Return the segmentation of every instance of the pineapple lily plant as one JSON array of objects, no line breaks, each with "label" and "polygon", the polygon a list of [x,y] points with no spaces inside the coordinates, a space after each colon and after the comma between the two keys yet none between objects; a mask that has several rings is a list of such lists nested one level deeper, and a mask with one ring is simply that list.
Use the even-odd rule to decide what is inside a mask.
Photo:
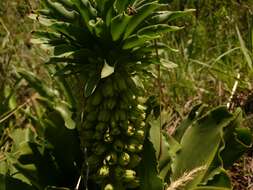
[{"label": "pineapple lily plant", "polygon": [[87,166],[89,169],[90,178],[106,189],[114,188],[119,189],[135,188],[139,186],[139,180],[137,171],[135,169],[138,165],[141,159],[141,155],[145,136],[145,108],[139,101],[139,97],[143,89],[137,86],[133,78],[141,73],[146,66],[153,63],[157,63],[157,58],[153,56],[154,49],[167,49],[166,45],[162,44],[154,44],[154,40],[160,38],[162,33],[179,30],[181,27],[171,26],[166,23],[173,13],[161,10],[166,9],[166,5],[162,4],[157,1],[127,0],[109,0],[105,1],[79,0],[66,0],[58,1],[46,0],[42,1],[45,8],[38,11],[39,15],[35,18],[48,26],[48,31],[38,31],[34,33],[34,37],[38,37],[45,43],[51,45],[54,49],[54,55],[49,62],[56,63],[63,63],[64,66],[58,72],[71,74],[76,73],[84,80],[84,106],[82,110],[82,123],[79,127],[79,133],[83,149],[87,149]]},{"label": "pineapple lily plant", "polygon": [[[229,167],[251,144],[251,139],[248,129],[240,129],[241,114],[239,110],[233,115],[222,106],[207,112],[205,106],[200,106],[193,109],[189,116],[180,126],[173,137],[161,134],[161,122],[146,113],[146,106],[142,97],[145,91],[142,86],[138,84],[136,78],[142,76],[151,64],[160,64],[159,57],[160,50],[170,50],[166,45],[157,41],[165,33],[182,29],[176,26],[170,26],[168,22],[185,14],[185,11],[168,11],[166,4],[151,0],[42,0],[42,8],[30,16],[46,27],[44,31],[35,31],[33,42],[45,45],[54,51],[48,63],[56,65],[58,75],[73,75],[81,81],[81,91],[83,95],[76,106],[78,110],[77,128],[82,150],[84,154],[82,168],[79,174],[84,179],[88,177],[88,181],[97,185],[92,189],[117,190],[136,189],[145,190],[180,189],[199,190],[210,189],[223,190],[232,189],[225,168]],[[28,183],[38,189],[62,189],[55,187],[42,185],[37,181]],[[190,175],[187,180],[181,179],[185,173],[196,170],[194,178]],[[30,83],[35,77],[23,72],[20,74]],[[206,137],[206,143],[200,142]],[[231,150],[231,146],[238,147]],[[67,112],[61,112],[63,116]]]}]

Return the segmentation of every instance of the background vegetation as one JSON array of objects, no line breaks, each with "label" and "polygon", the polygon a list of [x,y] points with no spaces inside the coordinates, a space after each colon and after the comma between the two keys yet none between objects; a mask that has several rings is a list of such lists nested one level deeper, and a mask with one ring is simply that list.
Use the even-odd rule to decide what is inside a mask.
[{"label": "background vegetation", "polygon": [[[245,125],[252,127],[253,100],[251,91],[253,87],[252,57],[253,49],[253,2],[249,0],[242,1],[236,0],[207,0],[203,1],[191,0],[164,0],[172,10],[197,9],[183,18],[175,20],[170,24],[184,26],[183,30],[163,37],[163,41],[171,47],[171,51],[163,52],[163,64],[160,68],[154,67],[144,85],[148,89],[145,96],[154,98],[149,100],[156,106],[155,102],[160,102],[164,110],[166,127],[163,129],[172,134],[179,123],[189,112],[195,104],[203,102],[212,106],[225,105],[229,102],[234,84],[238,80],[238,87],[231,102],[231,110],[241,106],[245,112]],[[39,1],[33,0],[1,0],[0,5],[0,135],[0,175],[7,170],[16,170],[8,166],[14,164],[6,161],[8,156],[15,157],[15,149],[20,152],[27,147],[18,147],[21,142],[33,139],[33,143],[40,145],[41,150],[48,149],[44,155],[37,154],[38,158],[43,157],[41,165],[51,162],[51,149],[54,153],[54,159],[61,159],[63,149],[71,152],[72,157],[62,160],[63,166],[48,166],[45,170],[41,179],[46,181],[46,170],[55,169],[57,173],[74,160],[76,164],[73,168],[77,171],[81,161],[77,159],[81,153],[79,149],[73,150],[62,142],[62,138],[69,139],[75,144],[79,143],[75,137],[75,132],[64,131],[54,140],[51,135],[58,131],[58,127],[66,125],[71,129],[73,125],[71,115],[75,106],[75,100],[69,89],[73,88],[67,80],[62,77],[53,78],[54,68],[44,64],[50,58],[46,47],[41,47],[31,44],[32,31],[40,27],[36,22],[29,19],[28,15],[39,6]],[[230,170],[235,189],[250,189],[253,183],[252,158],[252,149]],[[76,183],[78,177],[73,170],[74,176],[64,180],[63,184],[67,186]],[[18,130],[22,131],[23,136],[17,142],[13,141]],[[63,147],[49,147],[54,145],[60,140]],[[36,80],[29,77],[31,73],[38,78]],[[49,131],[49,126],[53,126],[53,131]],[[49,176],[49,178],[57,178],[57,176]],[[69,113],[69,117],[63,113]],[[10,171],[13,175],[16,171]],[[157,70],[161,72],[160,77]],[[7,154],[12,150],[12,154]]]}]

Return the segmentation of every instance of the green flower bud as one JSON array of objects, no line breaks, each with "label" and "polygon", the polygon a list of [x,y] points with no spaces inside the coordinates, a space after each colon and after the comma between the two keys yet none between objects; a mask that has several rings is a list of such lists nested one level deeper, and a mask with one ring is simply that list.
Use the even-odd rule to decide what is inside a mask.
[{"label": "green flower bud", "polygon": [[106,132],[106,134],[104,136],[104,141],[108,143],[110,143],[114,140],[113,139],[112,135],[108,132]]},{"label": "green flower bud", "polygon": [[113,128],[117,127],[117,123],[113,120],[111,122],[111,128]]},{"label": "green flower bud", "polygon": [[143,120],[140,124],[140,127],[143,128],[147,125],[146,124]]},{"label": "green flower bud", "polygon": [[127,146],[126,144],[126,149],[130,152],[134,152],[132,153],[136,152],[140,152],[143,148],[143,145],[138,142],[137,140],[133,139],[132,138]]},{"label": "green flower bud", "polygon": [[135,131],[135,129],[132,125],[128,125],[127,132],[125,133],[129,136],[130,136],[134,135]]},{"label": "green flower bud", "polygon": [[136,172],[133,170],[125,170],[125,172],[123,176],[123,180],[126,182],[128,182],[134,180],[136,177]]},{"label": "green flower bud", "polygon": [[80,133],[81,138],[86,140],[90,140],[93,139],[94,132],[90,130],[81,130]]},{"label": "green flower bud", "polygon": [[137,107],[139,110],[145,111],[147,108],[144,106],[140,104],[138,104]]},{"label": "green flower bud", "polygon": [[142,113],[141,116],[141,117],[144,121],[146,118],[146,113]]},{"label": "green flower bud", "polygon": [[93,122],[91,121],[96,121],[97,119],[97,113],[99,112],[95,111],[92,111],[88,113],[86,117],[87,120]]},{"label": "green flower bud", "polygon": [[115,153],[111,153],[107,155],[103,162],[105,164],[113,165],[117,163],[117,154]]},{"label": "green flower bud", "polygon": [[114,188],[112,184],[107,184],[104,188],[104,190],[114,190]]},{"label": "green flower bud", "polygon": [[141,157],[136,154],[132,154],[134,155],[131,155],[129,164],[128,165],[129,168],[136,168],[134,167],[138,166],[139,162],[140,164],[141,158]]},{"label": "green flower bud", "polygon": [[140,130],[135,131],[135,135],[134,136],[137,140],[142,141],[144,140],[145,136],[145,132],[144,131],[140,129]]},{"label": "green flower bud", "polygon": [[84,125],[82,125],[85,130],[90,129],[92,129],[94,125],[94,123],[87,120],[82,124]]},{"label": "green flower bud", "polygon": [[100,159],[100,157],[96,155],[92,155],[90,156],[89,156],[87,160],[90,168],[93,168],[98,166]]},{"label": "green flower bud", "polygon": [[97,140],[102,140],[103,138],[103,134],[100,132],[95,132],[94,136],[92,137]]},{"label": "green flower bud", "polygon": [[109,77],[106,81],[107,82],[103,85],[102,92],[104,97],[112,97],[114,94],[112,81]]},{"label": "green flower bud", "polygon": [[106,124],[102,122],[99,122],[96,126],[96,131],[103,132],[106,130]]},{"label": "green flower bud", "polygon": [[146,103],[146,98],[142,97],[138,97],[137,99],[139,103],[144,104]]},{"label": "green flower bud", "polygon": [[97,145],[96,143],[93,149],[93,152],[97,155],[101,155],[105,153],[107,150],[107,146],[101,143],[97,143]]},{"label": "green flower bud", "polygon": [[114,174],[117,180],[118,180],[122,179],[125,173],[125,170],[122,168],[118,166],[118,168],[117,166],[114,170]]},{"label": "green flower bud", "polygon": [[111,113],[107,110],[101,110],[98,115],[98,120],[104,122],[106,122],[110,120],[110,115]]},{"label": "green flower bud", "polygon": [[122,91],[127,90],[127,86],[125,81],[122,76],[118,75],[117,76],[116,80],[117,84],[117,87],[119,91]]},{"label": "green flower bud", "polygon": [[115,135],[119,135],[121,132],[119,128],[116,127],[111,130],[111,134],[117,136]]},{"label": "green flower bud", "polygon": [[99,169],[98,174],[100,177],[108,177],[109,175],[109,167],[105,165],[103,166]]},{"label": "green flower bud", "polygon": [[93,95],[92,97],[91,95],[91,100],[90,100],[92,105],[94,106],[98,106],[102,101],[102,95],[100,91],[98,90],[96,90]]},{"label": "green flower bud", "polygon": [[115,140],[114,144],[113,142],[113,147],[115,151],[120,152],[122,152],[123,148],[124,148],[124,146],[123,142],[117,139],[118,140]]},{"label": "green flower bud", "polygon": [[124,166],[128,164],[130,161],[130,157],[128,153],[124,152],[121,154],[120,155],[118,160],[120,165]]},{"label": "green flower bud", "polygon": [[115,99],[116,98],[110,98],[106,100],[106,107],[110,110],[111,110],[116,106],[117,102]]},{"label": "green flower bud", "polygon": [[127,119],[127,114],[125,110],[120,109],[119,111],[118,109],[119,119],[119,120],[123,121]]},{"label": "green flower bud", "polygon": [[134,188],[138,188],[136,187],[140,186],[140,180],[136,179],[129,181],[126,185],[128,186],[126,187],[133,189]]}]

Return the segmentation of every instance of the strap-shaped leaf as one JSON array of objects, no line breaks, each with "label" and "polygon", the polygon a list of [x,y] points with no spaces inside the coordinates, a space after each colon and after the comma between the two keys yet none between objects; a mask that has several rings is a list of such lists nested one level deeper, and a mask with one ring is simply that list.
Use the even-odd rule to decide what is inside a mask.
[{"label": "strap-shaped leaf", "polygon": [[32,31],[33,37],[33,38],[40,39],[47,42],[48,44],[50,41],[59,40],[60,38],[60,34],[54,32],[53,34],[53,32],[43,31],[34,31],[33,33]]},{"label": "strap-shaped leaf", "polygon": [[66,53],[70,53],[78,50],[79,48],[76,46],[75,46],[68,44],[64,43],[66,44],[61,44],[54,47],[54,54],[55,56],[59,56],[64,57],[64,56]]},{"label": "strap-shaped leaf", "polygon": [[161,37],[161,33],[172,31],[176,31],[181,29],[181,27],[174,26],[170,26],[165,24],[157,24],[159,25],[154,25],[148,26],[139,30],[136,35],[133,35],[126,39],[124,43],[122,48],[125,49],[139,48],[137,47],[140,46],[151,40],[157,39]]},{"label": "strap-shaped leaf", "polygon": [[45,26],[50,26],[56,22],[58,21],[56,20],[55,20],[52,18],[50,18],[50,19],[45,16],[38,14],[31,14],[30,13],[29,18],[37,21],[41,24]]},{"label": "strap-shaped leaf", "polygon": [[64,35],[67,39],[71,41],[77,45],[79,44],[83,44],[87,43],[90,39],[90,34],[87,30],[87,29],[76,26],[72,24],[61,22],[57,22],[50,26],[50,29],[56,31],[62,35]]},{"label": "strap-shaped leaf", "polygon": [[124,13],[123,13],[121,14],[120,14],[115,17],[111,20],[111,33],[113,41],[115,41],[119,40],[126,28],[131,18],[132,17]]},{"label": "strap-shaped leaf", "polygon": [[45,3],[47,7],[52,13],[51,15],[55,17],[55,18],[59,18],[63,20],[70,21],[74,21],[77,17],[75,16],[77,16],[75,12],[75,11],[72,10],[72,11],[67,10],[61,3],[57,2],[53,2],[50,0],[43,0]]},{"label": "strap-shaped leaf", "polygon": [[155,23],[160,23],[169,22],[176,19],[184,16],[195,11],[195,9],[186,9],[188,10],[180,11],[164,11],[158,12],[158,14],[152,17],[151,20],[152,21]]},{"label": "strap-shaped leaf", "polygon": [[88,96],[92,95],[96,88],[100,80],[100,75],[98,74],[99,75],[94,74],[96,75],[91,76],[87,81],[85,85],[84,93],[85,97],[90,97]]},{"label": "strap-shaped leaf", "polygon": [[122,47],[122,49],[126,50],[129,49],[137,48],[144,45],[146,42],[148,46],[149,45],[149,41],[153,39],[155,39],[158,37],[156,36],[152,38],[151,37],[149,38],[144,37],[140,38],[139,39],[138,35],[135,34],[135,35],[130,36],[124,43]]},{"label": "strap-shaped leaf", "polygon": [[111,21],[113,17],[113,7],[110,7],[106,13],[105,18],[106,26],[109,27],[111,23]]},{"label": "strap-shaped leaf", "polygon": [[19,73],[24,79],[28,81],[32,88],[33,87],[39,94],[49,99],[53,99],[54,98],[56,94],[55,95],[55,91],[54,91],[46,85],[39,80],[34,74],[34,73],[31,72],[26,70],[20,70]]},{"label": "strap-shaped leaf", "polygon": [[153,3],[149,3],[145,4],[137,9],[129,22],[127,29],[125,30],[124,39],[128,38],[138,27],[142,22],[146,18],[151,15],[152,15],[153,11],[154,11],[159,8],[163,6],[162,5],[157,3],[158,2],[151,2]]},{"label": "strap-shaped leaf", "polygon": [[162,33],[168,32],[175,31],[182,29],[182,27],[175,26],[171,26],[166,24],[156,24],[158,25],[153,25],[145,27],[141,29],[137,32],[138,37],[141,38],[145,38],[149,39],[148,38],[152,39],[156,38],[160,38]]},{"label": "strap-shaped leaf", "polygon": [[114,10],[118,13],[121,13],[126,10],[127,7],[129,3],[129,0],[115,0],[114,4],[113,5]]},{"label": "strap-shaped leaf", "polygon": [[89,0],[72,0],[81,15],[85,25],[89,30],[92,34],[92,29],[90,25],[89,26],[89,22],[92,18],[93,20],[97,15],[97,11],[96,9],[92,7],[91,2],[90,4]]},{"label": "strap-shaped leaf", "polygon": [[74,2],[73,4],[72,0],[57,0],[64,5],[66,7],[70,9],[74,9]]}]

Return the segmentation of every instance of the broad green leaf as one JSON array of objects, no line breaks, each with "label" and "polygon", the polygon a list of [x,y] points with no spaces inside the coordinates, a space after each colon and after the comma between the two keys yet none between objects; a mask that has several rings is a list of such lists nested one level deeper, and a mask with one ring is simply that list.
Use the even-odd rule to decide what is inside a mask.
[{"label": "broad green leaf", "polygon": [[173,138],[169,136],[165,136],[165,134],[162,134],[161,130],[160,129],[160,119],[154,120],[154,117],[149,123],[151,127],[150,128],[150,135],[149,139],[152,143],[155,150],[156,158],[158,161],[159,176],[164,180],[166,177],[171,168],[171,158],[175,156],[177,151],[181,150],[180,149],[180,146]]},{"label": "broad green leaf", "polygon": [[124,34],[124,39],[128,38],[136,29],[137,27],[138,29],[139,24],[141,24],[143,20],[149,16],[157,9],[161,7],[161,4],[159,4],[156,2],[153,2],[145,4],[144,5],[140,7],[135,11],[139,14],[132,15],[131,20],[129,22]]},{"label": "broad green leaf", "polygon": [[227,168],[231,166],[241,155],[251,147],[252,139],[250,132],[247,128],[241,128],[240,126],[242,122],[242,113],[241,109],[237,109],[233,115],[233,119],[229,125],[224,129],[223,134],[223,139],[220,144],[220,147],[207,173],[203,180],[204,185],[205,184],[212,179],[214,175],[217,175],[217,168],[222,167]]},{"label": "broad green leaf", "polygon": [[140,177],[140,181],[141,185],[140,186],[140,190],[162,190],[163,188],[163,184],[162,180],[158,177],[157,164],[158,164],[156,158],[155,154],[155,150],[152,144],[147,138],[144,143],[144,147],[142,155],[142,160],[139,166]]},{"label": "broad green leaf", "polygon": [[233,163],[243,155],[252,145],[252,135],[250,131],[250,129],[241,127],[240,128],[236,128],[232,135],[231,137],[230,135],[225,138],[225,147],[220,156],[222,157],[224,166],[226,168],[230,167]]},{"label": "broad green leaf", "polygon": [[150,142],[152,142],[155,152],[157,160],[159,159],[159,157],[161,150],[162,134],[161,132],[160,119],[154,120],[153,118],[149,123],[151,127],[150,128],[150,132],[149,132],[150,134],[149,138]]},{"label": "broad green leaf", "polygon": [[179,143],[172,137],[170,136],[166,136],[164,133],[162,137],[161,147],[161,151],[159,159],[159,166],[158,164],[159,172],[159,176],[164,180],[166,180],[167,176],[171,173],[171,168],[172,160],[176,155],[177,152],[180,151],[181,147]]},{"label": "broad green leaf", "polygon": [[193,122],[203,114],[203,110],[208,106],[201,104],[194,106],[190,113],[189,114],[186,119],[184,119],[176,129],[173,136],[178,142],[180,142],[182,137],[187,129],[193,124]]},{"label": "broad green leaf", "polygon": [[209,180],[205,186],[213,186],[217,187],[230,188],[231,190],[232,186],[231,181],[229,176],[226,170],[220,167],[211,172],[211,174],[209,176]]},{"label": "broad green leaf", "polygon": [[[181,140],[181,149],[176,156],[173,161],[172,168],[172,173],[171,180],[174,181],[181,177],[185,172],[189,172],[194,169],[198,167],[203,166],[209,167],[213,160],[219,148],[220,143],[222,140],[222,132],[225,127],[227,127],[233,118],[233,115],[229,113],[225,107],[219,107],[212,110],[193,123],[191,127],[187,128]],[[188,183],[187,188],[193,188],[201,182],[206,171],[202,171],[193,180]],[[193,159],[189,159],[190,156]]]}]

